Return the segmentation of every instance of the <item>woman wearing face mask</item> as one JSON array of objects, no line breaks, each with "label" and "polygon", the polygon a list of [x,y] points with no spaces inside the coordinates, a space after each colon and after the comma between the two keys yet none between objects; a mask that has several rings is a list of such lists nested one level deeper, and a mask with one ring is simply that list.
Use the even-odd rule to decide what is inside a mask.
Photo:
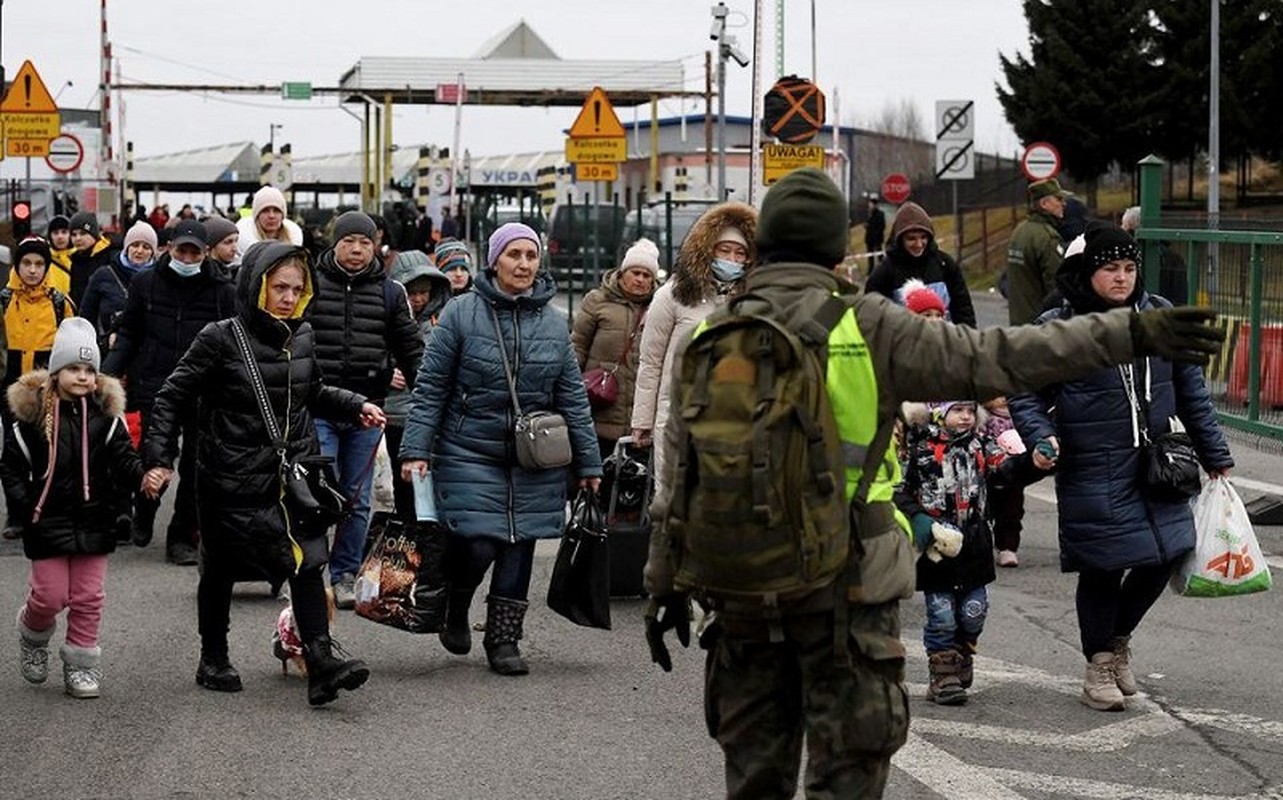
[{"label": "woman wearing face mask", "polygon": [[907,202],[898,209],[892,226],[891,239],[884,260],[871,272],[864,290],[881,294],[902,305],[906,303],[901,291],[908,280],[915,279],[925,284],[942,298],[948,321],[975,327],[976,321],[973,304],[961,270],[952,257],[940,250],[934,236],[934,227],[930,217],[917,203]]},{"label": "woman wearing face mask", "polygon": [[[752,265],[756,256],[754,241],[757,225],[757,212],[750,205],[732,201],[714,206],[698,219],[682,244],[674,276],[654,293],[641,337],[639,358],[631,421],[633,439],[640,447],[663,439],[663,429],[668,417],[670,376],[676,373],[675,359],[688,341],[695,326],[739,290],[745,270]],[[662,481],[664,476],[662,448],[655,448],[653,473]]]},{"label": "woman wearing face mask", "polygon": [[92,322],[98,332],[99,347],[106,350],[114,336],[114,327],[126,304],[128,289],[137,273],[153,266],[158,248],[156,233],[148,222],[140,220],[131,227],[124,239],[124,248],[114,260],[96,271],[90,278],[78,315]]},{"label": "woman wearing face mask", "polygon": [[239,234],[237,245],[237,253],[242,256],[253,243],[264,241],[279,241],[288,242],[297,246],[303,246],[304,242],[302,230],[298,225],[287,217],[287,204],[282,191],[271,186],[263,186],[253,195],[251,215],[240,219],[237,223]]},{"label": "woman wearing face mask", "polygon": [[[145,446],[149,419],[156,394],[201,329],[210,322],[228,318],[235,313],[235,289],[212,260],[205,259],[207,232],[201,222],[185,219],[174,226],[169,253],[158,260],[153,268],[140,272],[130,285],[128,299],[116,325],[115,340],[102,366],[105,374],[128,377],[127,410],[141,412]],[[193,432],[185,441],[179,471],[184,480],[179,482],[174,514],[168,529],[166,557],[171,564],[195,565],[197,524],[193,476],[196,438]],[[150,542],[158,503],[139,494],[136,503],[133,536],[135,545],[144,546]]]}]

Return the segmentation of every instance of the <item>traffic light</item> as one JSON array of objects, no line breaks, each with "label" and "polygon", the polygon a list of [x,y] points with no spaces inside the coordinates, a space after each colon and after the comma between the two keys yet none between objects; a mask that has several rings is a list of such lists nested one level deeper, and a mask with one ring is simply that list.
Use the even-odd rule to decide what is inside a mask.
[{"label": "traffic light", "polygon": [[26,199],[14,200],[11,209],[12,232],[15,243],[31,235],[32,231],[31,222],[32,213],[30,201]]}]

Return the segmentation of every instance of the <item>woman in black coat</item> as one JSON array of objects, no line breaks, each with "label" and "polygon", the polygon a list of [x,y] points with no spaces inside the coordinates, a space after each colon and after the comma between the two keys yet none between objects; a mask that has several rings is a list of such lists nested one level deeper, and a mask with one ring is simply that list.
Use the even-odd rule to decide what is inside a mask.
[{"label": "woman in black coat", "polygon": [[[242,681],[228,659],[227,637],[234,578],[253,568],[275,584],[289,578],[293,605],[308,667],[309,703],[319,705],[336,699],[338,689],[353,689],[365,682],[369,671],[362,661],[337,658],[329,634],[322,570],[327,552],[324,527],[300,524],[283,500],[282,461],[320,452],[311,413],[332,419],[357,420],[368,426],[384,423],[382,410],[353,393],[324,385],[314,360],[312,329],[301,317],[313,294],[307,251],[288,243],[271,242],[256,245],[246,253],[239,278],[237,317],[210,324],[201,331],[157,395],[144,444],[145,490],[156,495],[170,479],[183,418],[195,407],[200,421],[196,484],[204,565],[197,596],[202,655],[197,672],[197,684],[218,691],[239,691]],[[285,442],[283,456],[273,445],[238,341],[236,325],[245,333]]]},{"label": "woman in black coat", "polygon": [[[1166,587],[1172,569],[1195,545],[1194,523],[1188,501],[1155,498],[1142,479],[1143,442],[1147,431],[1151,440],[1171,430],[1172,418],[1178,418],[1191,438],[1202,467],[1211,475],[1227,475],[1233,464],[1199,367],[1152,357],[1091,373],[1079,379],[1010,398],[1012,419],[1023,440],[1033,448],[1035,464],[1045,469],[1055,461],[1062,570],[1079,573],[1076,602],[1082,649],[1087,662],[1082,701],[1097,710],[1122,710],[1125,697],[1138,691],[1131,665],[1130,636]],[[1130,235],[1109,225],[1093,223],[1069,247],[1056,279],[1064,298],[1062,306],[1043,314],[1036,323],[1119,308],[1147,309],[1170,306],[1166,299],[1145,293],[1138,274],[1139,250]]]}]

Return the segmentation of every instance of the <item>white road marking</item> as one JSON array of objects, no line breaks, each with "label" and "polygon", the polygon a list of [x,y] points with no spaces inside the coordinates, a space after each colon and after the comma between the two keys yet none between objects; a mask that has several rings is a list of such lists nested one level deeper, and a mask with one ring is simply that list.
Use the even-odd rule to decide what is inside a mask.
[{"label": "white road marking", "polygon": [[1283,495],[1283,485],[1260,481],[1242,477],[1235,475],[1231,475],[1231,483],[1239,487],[1263,493],[1278,495]]},{"label": "white road marking", "polygon": [[[912,776],[914,780],[942,796],[956,800],[1024,800],[1024,796],[1009,789],[1002,783],[989,776],[988,771],[983,768],[972,766],[911,733],[905,744],[892,758],[892,764]],[[915,720],[914,726],[921,721]]]},{"label": "white road marking", "polygon": [[[1268,787],[1264,794],[1222,795],[1157,789],[1145,786],[971,765],[923,737],[953,737],[967,741],[981,740],[1011,745],[1090,753],[1121,751],[1141,738],[1160,736],[1190,727],[1213,728],[1283,743],[1283,723],[1222,710],[1173,707],[1170,713],[1156,705],[1142,692],[1129,700],[1127,716],[1118,721],[1075,734],[984,725],[963,719],[943,719],[915,715],[906,745],[892,758],[893,765],[927,788],[953,800],[1016,800],[1023,796],[1012,792],[1013,787],[1045,794],[1102,800],[1125,800],[1143,797],[1149,800],[1244,800],[1254,797],[1283,797],[1283,785]],[[976,657],[976,682],[971,693],[975,703],[986,693],[1011,682],[1075,696],[1082,690],[1080,680],[1015,663],[980,656]],[[905,641],[906,649],[919,662],[926,657],[920,641]],[[909,684],[910,691],[920,698],[926,689],[924,684]]]},{"label": "white road marking", "polygon": [[1005,769],[989,769],[989,774],[1001,785],[1016,786],[1042,793],[1097,800],[1116,800],[1140,798],[1147,800],[1251,800],[1251,798],[1278,797],[1283,786],[1270,787],[1265,794],[1252,793],[1241,795],[1215,795],[1162,790],[1147,786],[1141,786],[1076,778],[1060,775],[1041,774]]}]

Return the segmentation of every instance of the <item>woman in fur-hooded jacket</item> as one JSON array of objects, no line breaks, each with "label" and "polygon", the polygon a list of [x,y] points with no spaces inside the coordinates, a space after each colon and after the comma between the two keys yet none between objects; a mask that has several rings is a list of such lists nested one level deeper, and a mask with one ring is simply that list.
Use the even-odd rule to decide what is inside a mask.
[{"label": "woman in fur-hooded jacket", "polygon": [[[745,272],[756,260],[757,211],[747,204],[731,201],[714,206],[698,219],[682,244],[674,276],[654,293],[642,333],[631,421],[633,437],[640,444],[663,441],[663,429],[668,418],[670,381],[679,366],[675,362],[680,348],[688,342],[696,325],[740,290]],[[664,459],[663,448],[655,447],[653,473],[662,479]]]}]

